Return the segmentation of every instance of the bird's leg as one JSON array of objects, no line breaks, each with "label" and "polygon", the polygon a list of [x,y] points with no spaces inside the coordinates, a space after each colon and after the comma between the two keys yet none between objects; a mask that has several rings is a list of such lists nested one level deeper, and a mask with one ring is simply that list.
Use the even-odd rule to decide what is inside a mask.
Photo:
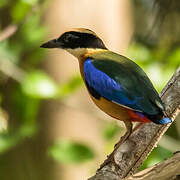
[{"label": "bird's leg", "polygon": [[115,147],[114,151],[113,152],[123,143],[124,143],[129,136],[130,136],[133,131],[132,127],[133,129],[133,127],[132,123],[129,121],[124,121],[127,131],[126,132],[120,139],[120,140],[117,144],[116,143],[114,147]]},{"label": "bird's leg", "polygon": [[[133,128],[132,129],[133,126],[131,122],[124,122],[126,127],[127,131],[124,136],[121,137],[120,141],[116,144],[115,145],[115,149],[117,149],[129,136],[142,126],[144,123],[139,123]],[[116,147],[117,145],[117,148]]]},{"label": "bird's leg", "polygon": [[109,155],[108,156],[108,157],[100,167],[99,169],[100,169],[102,168],[110,162],[115,162],[113,163],[117,164],[114,158],[114,156],[117,150],[120,146],[120,145],[124,143],[131,134],[132,132],[132,128],[133,126],[131,122],[129,121],[125,122],[124,121],[127,131],[124,136],[122,136],[117,144],[115,144],[113,152]]},{"label": "bird's leg", "polygon": [[101,169],[102,168],[110,162],[115,162],[113,163],[117,164],[114,158],[114,156],[117,150],[120,146],[122,144],[126,141],[131,134],[141,127],[144,123],[138,123],[133,129],[133,126],[131,122],[130,121],[126,121],[125,123],[124,121],[127,131],[124,136],[121,137],[119,142],[116,144],[115,144],[113,152],[109,155],[108,156],[108,157],[100,167],[99,169]]},{"label": "bird's leg", "polygon": [[141,127],[144,123],[140,123],[142,122],[139,123],[133,128],[132,133],[134,132]]}]

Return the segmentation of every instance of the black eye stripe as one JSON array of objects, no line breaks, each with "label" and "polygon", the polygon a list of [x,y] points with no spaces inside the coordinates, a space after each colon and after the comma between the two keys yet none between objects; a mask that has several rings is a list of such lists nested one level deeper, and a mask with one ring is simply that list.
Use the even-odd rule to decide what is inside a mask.
[{"label": "black eye stripe", "polygon": [[91,38],[96,39],[97,37],[95,35],[87,33],[72,31],[65,33],[66,36],[69,35],[72,37],[77,38],[84,38],[82,39]]},{"label": "black eye stripe", "polygon": [[68,35],[64,36],[64,41],[67,42],[70,40],[74,39],[78,39],[79,37],[73,34],[66,34]]},{"label": "black eye stripe", "polygon": [[65,33],[56,40],[59,41],[64,44],[61,46],[64,48],[69,48],[73,49],[78,48],[97,48],[106,49],[106,48],[102,41],[95,35],[90,33],[82,32],[70,31]]}]

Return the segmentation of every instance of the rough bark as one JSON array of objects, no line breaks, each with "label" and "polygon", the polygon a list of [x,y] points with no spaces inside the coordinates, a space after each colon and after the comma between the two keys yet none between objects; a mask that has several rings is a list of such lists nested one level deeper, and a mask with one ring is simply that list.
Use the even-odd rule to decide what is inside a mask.
[{"label": "rough bark", "polygon": [[[116,163],[112,162],[107,163],[103,168],[99,169],[93,177],[89,178],[89,180],[118,180],[129,177],[130,175],[134,174],[149,154],[157,144],[160,139],[165,132],[171,124],[163,125],[157,125],[153,123],[145,124],[131,135],[117,150],[114,156],[114,159]],[[168,116],[174,120],[177,116],[180,111],[180,66],[168,83],[161,93],[161,97],[166,106],[166,111]]]}]

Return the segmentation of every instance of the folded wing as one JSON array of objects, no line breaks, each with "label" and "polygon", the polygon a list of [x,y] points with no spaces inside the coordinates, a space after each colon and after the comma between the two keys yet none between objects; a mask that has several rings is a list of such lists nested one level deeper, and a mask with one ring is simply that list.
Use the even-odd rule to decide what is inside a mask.
[{"label": "folded wing", "polygon": [[[96,98],[100,98],[101,96],[113,102],[126,107],[142,113],[150,117],[152,121],[158,121],[158,118],[162,117],[163,113],[164,107],[158,94],[154,88],[152,84],[146,75],[135,63],[133,64],[130,63],[129,65],[121,63],[111,60],[97,60],[88,58],[84,64],[84,75],[87,86],[91,94]],[[131,66],[135,66],[135,69],[131,68]],[[155,120],[152,118],[156,117]]]}]

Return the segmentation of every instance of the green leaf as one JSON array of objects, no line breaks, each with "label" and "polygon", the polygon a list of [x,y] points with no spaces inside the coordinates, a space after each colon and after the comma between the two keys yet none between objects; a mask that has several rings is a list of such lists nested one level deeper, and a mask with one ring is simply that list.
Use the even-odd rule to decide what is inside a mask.
[{"label": "green leaf", "polygon": [[40,24],[41,20],[38,13],[28,17],[27,20],[22,26],[20,30],[21,35],[23,40],[23,42],[25,45],[25,47],[27,50],[32,48],[33,47],[38,47],[39,50],[39,45],[41,41],[42,43],[42,38],[43,40],[47,32],[46,31],[44,26],[42,26],[41,22]]},{"label": "green leaf", "polygon": [[27,3],[21,1],[17,1],[15,5],[16,6],[13,6],[11,13],[12,19],[13,17],[13,22],[16,23],[17,23],[23,19],[29,11],[31,9],[31,5],[30,5]]},{"label": "green leaf", "polygon": [[10,43],[6,40],[1,42],[0,43],[0,61],[4,60],[8,60],[7,59],[14,63],[17,63],[18,61],[19,55],[18,57],[18,52],[13,51],[10,47],[9,44]]},{"label": "green leaf", "polygon": [[56,96],[57,94],[57,87],[55,83],[48,75],[41,71],[33,71],[35,72],[28,73],[25,78],[21,85],[22,87],[23,92],[27,95],[34,98],[52,98]]},{"label": "green leaf", "polygon": [[67,83],[63,84],[62,83],[59,87],[58,93],[58,97],[62,97],[66,96],[72,92],[78,89],[83,83],[82,78],[78,75],[79,76],[75,76],[70,79]]},{"label": "green leaf", "polygon": [[0,154],[1,154],[14,147],[19,143],[23,141],[24,139],[24,138],[28,137],[32,137],[35,133],[37,128],[34,126],[29,124],[28,127],[23,124],[21,128],[17,130],[10,133],[8,132],[4,132],[0,133]]},{"label": "green leaf", "polygon": [[36,123],[35,122],[31,122],[29,119],[29,122],[24,122],[18,131],[18,134],[22,139],[26,137],[31,137],[35,135],[37,131],[38,128]]},{"label": "green leaf", "polygon": [[10,148],[14,146],[15,144],[16,146],[16,137],[14,136],[9,136],[2,134],[0,134],[0,154],[6,151]]},{"label": "green leaf", "polygon": [[168,150],[162,147],[158,146],[158,147],[154,149],[148,157],[143,164],[140,169],[142,170],[154,165],[172,156],[172,152],[171,152]]},{"label": "green leaf", "polygon": [[180,47],[177,48],[173,51],[168,59],[168,60],[171,65],[176,67],[177,66],[180,64]]},{"label": "green leaf", "polygon": [[61,140],[53,145],[49,150],[49,154],[56,160],[60,162],[67,163],[81,163],[90,160],[94,158],[94,154],[90,147],[87,146],[78,142],[76,142],[68,140]]},{"label": "green leaf", "polygon": [[120,133],[120,127],[115,123],[108,123],[105,127],[103,131],[103,136],[106,140],[110,140],[114,138],[118,133],[119,131]]},{"label": "green leaf", "polygon": [[1,0],[0,3],[0,8],[2,8],[6,6],[9,2],[9,0]]},{"label": "green leaf", "polygon": [[151,60],[151,53],[149,49],[141,44],[137,43],[133,43],[128,49],[127,54],[127,56],[131,59],[135,60],[139,62],[147,62],[150,58]]},{"label": "green leaf", "polygon": [[148,76],[151,80],[159,93],[166,84],[170,78],[173,74],[174,70],[171,66],[167,67],[164,67],[162,70],[162,66],[161,64],[157,62],[158,63],[152,63],[146,67],[146,72]]},{"label": "green leaf", "polygon": [[21,0],[21,1],[30,5],[34,5],[38,3],[39,0]]}]

